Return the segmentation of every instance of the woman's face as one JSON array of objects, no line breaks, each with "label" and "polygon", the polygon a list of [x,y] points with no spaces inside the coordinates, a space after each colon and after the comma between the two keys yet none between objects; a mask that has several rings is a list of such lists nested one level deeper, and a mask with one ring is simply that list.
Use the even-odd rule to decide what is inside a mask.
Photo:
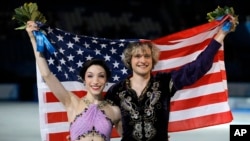
[{"label": "woman's face", "polygon": [[87,70],[85,74],[85,86],[88,92],[89,93],[93,95],[97,95],[101,94],[105,86],[106,81],[107,83],[107,78],[105,70],[101,66],[97,65],[93,65],[91,66],[90,66]]}]

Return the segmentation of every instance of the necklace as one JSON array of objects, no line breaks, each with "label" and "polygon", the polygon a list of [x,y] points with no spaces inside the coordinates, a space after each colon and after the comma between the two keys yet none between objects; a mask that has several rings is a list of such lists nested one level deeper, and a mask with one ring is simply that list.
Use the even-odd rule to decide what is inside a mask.
[{"label": "necklace", "polygon": [[[102,101],[98,104],[97,103],[98,107],[98,108],[102,108],[106,105],[107,105],[108,102],[104,100]],[[85,97],[84,99],[83,97],[83,101],[88,107],[90,104],[94,104],[92,103]]]}]

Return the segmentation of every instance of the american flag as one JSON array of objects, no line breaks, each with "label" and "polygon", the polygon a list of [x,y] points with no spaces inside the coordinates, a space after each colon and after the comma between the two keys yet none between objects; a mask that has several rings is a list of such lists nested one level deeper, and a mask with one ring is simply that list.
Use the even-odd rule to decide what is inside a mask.
[{"label": "american flag", "polygon": [[[142,39],[110,39],[73,34],[57,28],[47,27],[44,30],[46,37],[55,48],[55,52],[51,53],[45,49],[44,54],[48,62],[49,67],[67,89],[73,92],[80,97],[84,96],[86,92],[85,88],[78,74],[83,63],[87,60],[94,58],[101,58],[107,62],[112,71],[112,77],[104,90],[104,94],[111,85],[125,78],[130,72],[121,61],[123,50],[129,42],[141,40]],[[228,92],[226,74],[224,62],[223,44],[214,59],[213,65],[208,73],[194,84],[181,90],[177,91],[171,101],[171,106],[169,126],[169,132],[173,132],[189,130],[210,126],[231,122],[233,118],[228,103]],[[168,72],[181,66],[195,59],[201,51],[205,49],[222,24],[228,17],[225,17],[223,20],[210,22],[166,36],[152,40],[161,50],[160,60],[152,72],[163,71]],[[64,141],[69,133],[69,124],[65,110],[63,106],[48,88],[41,76],[37,68],[37,81],[39,105],[40,125],[42,141]],[[119,137],[115,128],[112,133],[112,138]]]}]

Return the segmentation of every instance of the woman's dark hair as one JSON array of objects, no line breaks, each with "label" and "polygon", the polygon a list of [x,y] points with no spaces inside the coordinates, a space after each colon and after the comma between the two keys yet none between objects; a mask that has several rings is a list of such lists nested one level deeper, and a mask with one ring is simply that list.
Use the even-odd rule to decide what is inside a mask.
[{"label": "woman's dark hair", "polygon": [[80,71],[80,74],[79,74],[83,81],[84,79],[84,77],[87,70],[90,66],[94,65],[98,65],[102,67],[105,71],[106,72],[107,80],[111,77],[111,72],[109,68],[105,62],[104,60],[100,59],[91,59],[93,60],[89,60],[84,63]]}]

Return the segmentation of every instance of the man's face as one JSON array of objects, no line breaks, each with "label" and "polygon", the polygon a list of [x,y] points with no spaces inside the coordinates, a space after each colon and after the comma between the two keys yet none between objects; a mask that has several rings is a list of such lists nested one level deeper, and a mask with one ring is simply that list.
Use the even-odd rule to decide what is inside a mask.
[{"label": "man's face", "polygon": [[146,76],[145,75],[151,74],[150,73],[152,69],[152,54],[151,50],[147,47],[142,47],[144,48],[140,48],[136,49],[132,56],[131,60],[131,64],[132,68],[134,74]]}]

